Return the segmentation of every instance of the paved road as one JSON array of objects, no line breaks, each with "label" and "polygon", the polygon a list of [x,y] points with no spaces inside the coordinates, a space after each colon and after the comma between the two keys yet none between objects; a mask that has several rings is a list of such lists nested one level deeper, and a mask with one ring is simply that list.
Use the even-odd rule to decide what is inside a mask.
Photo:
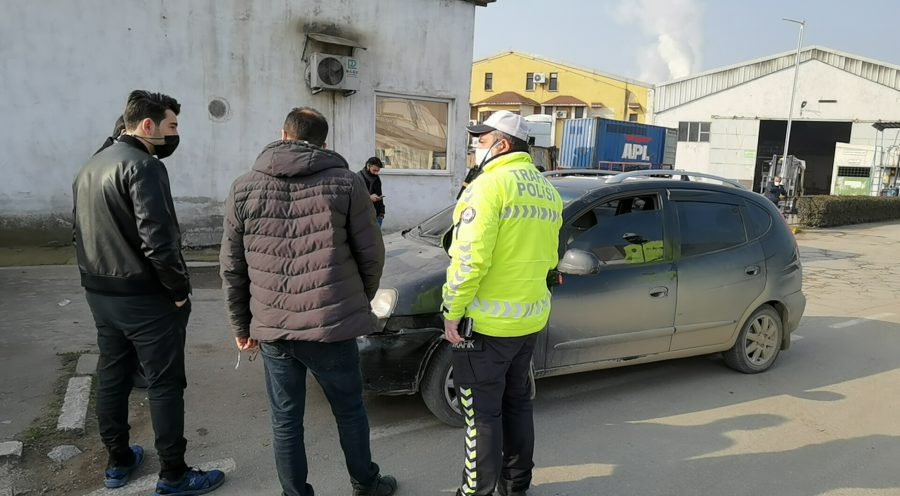
[{"label": "paved road", "polygon": [[[620,495],[900,495],[896,464],[900,456],[900,395],[894,394],[900,377],[900,267],[893,249],[900,240],[900,225],[873,225],[807,233],[797,235],[805,262],[808,308],[793,346],[768,373],[752,376],[735,373],[711,356],[540,380],[536,403],[537,467],[532,496],[613,494]],[[188,438],[191,463],[233,457],[236,469],[218,495],[279,494],[270,445],[270,426],[263,386],[261,362],[243,362],[238,371],[215,277],[199,274],[189,339]],[[23,366],[48,359],[52,353],[92,347],[93,334],[71,267],[0,271],[0,308],[4,316],[0,345],[0,418],[3,437],[21,427],[46,398],[51,372]],[[462,460],[462,433],[435,422],[418,397],[376,398],[368,400],[376,462],[401,481],[400,495],[453,494]],[[349,494],[332,416],[318,386],[311,385],[307,407],[306,434],[312,482],[322,494]],[[151,440],[147,424],[135,427],[134,439]],[[141,473],[151,474],[156,467],[150,462]],[[57,303],[66,298],[73,302],[60,308]]]}]

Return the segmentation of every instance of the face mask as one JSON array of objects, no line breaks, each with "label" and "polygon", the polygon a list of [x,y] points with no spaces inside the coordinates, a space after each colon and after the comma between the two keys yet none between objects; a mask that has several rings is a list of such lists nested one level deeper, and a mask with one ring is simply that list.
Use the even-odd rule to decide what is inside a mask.
[{"label": "face mask", "polygon": [[475,162],[477,165],[477,167],[481,167],[489,160],[494,157],[490,157],[489,154],[494,147],[500,142],[496,140],[490,147],[486,148],[475,148]]},{"label": "face mask", "polygon": [[179,144],[180,140],[179,135],[168,135],[162,138],[153,138],[156,139],[164,139],[164,144],[158,145],[154,144],[155,153],[158,158],[161,159],[165,158],[173,154]]}]

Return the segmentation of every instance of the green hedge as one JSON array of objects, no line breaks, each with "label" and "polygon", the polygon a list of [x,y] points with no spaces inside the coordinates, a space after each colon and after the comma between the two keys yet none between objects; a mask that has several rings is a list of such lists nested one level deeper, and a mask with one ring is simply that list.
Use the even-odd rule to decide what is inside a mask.
[{"label": "green hedge", "polygon": [[900,197],[841,196],[829,196],[823,195],[800,197],[798,205],[799,223],[804,226],[813,227],[828,227],[900,219]]}]

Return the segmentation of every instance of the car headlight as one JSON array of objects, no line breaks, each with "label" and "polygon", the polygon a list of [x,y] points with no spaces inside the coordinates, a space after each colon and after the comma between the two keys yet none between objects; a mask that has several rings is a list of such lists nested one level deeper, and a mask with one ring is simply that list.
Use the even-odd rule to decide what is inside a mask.
[{"label": "car headlight", "polygon": [[373,313],[380,319],[386,319],[391,316],[396,306],[398,298],[398,292],[394,289],[379,289],[371,303]]}]

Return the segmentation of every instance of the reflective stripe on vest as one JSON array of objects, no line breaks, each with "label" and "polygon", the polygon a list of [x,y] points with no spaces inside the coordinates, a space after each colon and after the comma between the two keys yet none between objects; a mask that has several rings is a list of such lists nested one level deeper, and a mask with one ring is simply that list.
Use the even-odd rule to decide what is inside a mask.
[{"label": "reflective stripe on vest", "polygon": [[516,303],[512,303],[508,301],[499,301],[482,299],[476,297],[468,308],[469,312],[476,312],[493,317],[511,318],[516,319],[542,315],[546,311],[550,309],[551,304],[549,295],[536,302],[528,304]]}]

